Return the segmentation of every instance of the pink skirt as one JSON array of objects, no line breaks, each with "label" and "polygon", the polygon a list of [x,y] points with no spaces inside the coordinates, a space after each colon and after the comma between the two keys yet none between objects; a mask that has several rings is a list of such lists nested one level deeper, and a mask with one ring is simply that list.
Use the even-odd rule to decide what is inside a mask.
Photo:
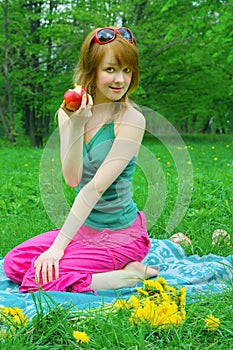
[{"label": "pink skirt", "polygon": [[[39,288],[48,291],[54,291],[87,292],[92,291],[89,287],[92,280],[92,274],[122,269],[131,261],[142,261],[148,252],[150,247],[150,241],[146,227],[146,220],[143,212],[139,212],[135,221],[130,227],[118,230],[111,230],[107,229],[99,231],[83,226],[80,229],[67,247],[63,256],[59,263],[59,278],[45,284],[40,281]],[[35,275],[34,262],[38,256],[50,247],[61,229],[55,229],[32,238],[11,250],[4,258],[4,270],[9,279],[20,285],[19,290],[22,292],[27,292],[38,291],[38,285],[35,280]]]}]

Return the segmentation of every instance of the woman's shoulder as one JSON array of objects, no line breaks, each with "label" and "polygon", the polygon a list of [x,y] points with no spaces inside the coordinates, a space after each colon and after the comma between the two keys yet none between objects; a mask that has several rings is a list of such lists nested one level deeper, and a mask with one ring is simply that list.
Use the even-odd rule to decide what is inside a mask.
[{"label": "woman's shoulder", "polygon": [[124,122],[128,124],[129,123],[131,123],[133,127],[134,126],[144,127],[145,125],[145,118],[141,111],[140,110],[136,105],[128,104],[127,103],[126,108],[125,108],[121,119],[124,125]]},{"label": "woman's shoulder", "polygon": [[143,134],[145,129],[145,118],[141,112],[133,106],[129,104],[127,104],[124,109],[123,113],[115,120],[114,125],[115,134],[116,136],[123,135],[129,135],[138,134],[139,136]]}]

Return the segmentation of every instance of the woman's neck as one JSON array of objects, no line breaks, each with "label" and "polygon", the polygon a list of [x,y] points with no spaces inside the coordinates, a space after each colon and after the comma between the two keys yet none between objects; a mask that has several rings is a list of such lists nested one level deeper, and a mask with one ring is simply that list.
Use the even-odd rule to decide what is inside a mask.
[{"label": "woman's neck", "polygon": [[112,116],[115,108],[114,103],[95,104],[95,102],[92,111],[92,118],[90,119],[94,119],[97,122],[101,124],[105,124]]}]

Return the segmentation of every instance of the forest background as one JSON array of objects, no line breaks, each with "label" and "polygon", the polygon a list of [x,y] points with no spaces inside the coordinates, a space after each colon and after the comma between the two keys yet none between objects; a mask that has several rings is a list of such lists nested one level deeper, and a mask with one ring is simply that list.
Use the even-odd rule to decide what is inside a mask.
[{"label": "forest background", "polygon": [[[54,117],[66,90],[73,87],[73,72],[78,60],[81,45],[85,37],[93,28],[117,25],[129,27],[135,35],[140,54],[141,79],[139,88],[132,97],[135,102],[158,112],[168,120],[182,133],[191,133],[214,132],[232,133],[233,95],[233,0],[178,0],[110,0],[98,2],[91,0],[36,1],[32,0],[0,0],[0,23],[2,30],[0,34],[0,65],[1,69],[0,82],[1,89],[0,102],[0,138],[13,145],[26,142],[33,147],[42,147],[55,127]],[[153,131],[153,124],[149,129]]]}]

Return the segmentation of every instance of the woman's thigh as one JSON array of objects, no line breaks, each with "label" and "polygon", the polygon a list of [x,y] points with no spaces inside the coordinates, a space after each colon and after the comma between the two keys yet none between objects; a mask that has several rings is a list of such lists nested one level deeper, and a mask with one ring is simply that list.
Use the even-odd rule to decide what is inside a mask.
[{"label": "woman's thigh", "polygon": [[[134,223],[128,228],[117,231],[105,230],[101,232],[82,226],[80,230],[66,248],[64,255],[59,264],[61,273],[69,271],[73,271],[91,273],[96,273],[109,271],[123,268],[129,261],[140,261],[144,258],[148,251],[150,246],[150,242],[146,228],[145,218],[143,213],[139,213]],[[32,268],[34,260],[42,253],[49,248],[61,229],[56,229],[36,236],[24,242],[10,251],[6,256],[4,260],[4,266],[6,274],[16,273],[19,278],[30,268]],[[111,235],[116,235],[116,240],[109,244],[109,239]],[[81,237],[89,237],[86,243],[83,243]],[[103,241],[99,238],[103,236]]]}]

